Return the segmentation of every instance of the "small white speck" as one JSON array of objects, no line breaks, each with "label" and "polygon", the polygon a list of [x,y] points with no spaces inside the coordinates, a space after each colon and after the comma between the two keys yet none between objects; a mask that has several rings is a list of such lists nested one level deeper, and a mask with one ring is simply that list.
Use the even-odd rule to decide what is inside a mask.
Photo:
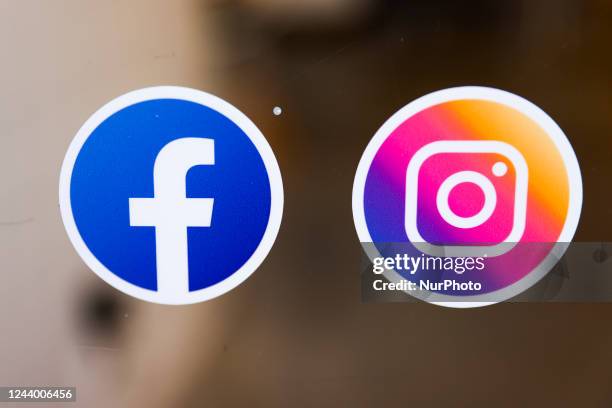
[{"label": "small white speck", "polygon": [[508,169],[507,165],[503,162],[499,161],[501,162],[496,162],[492,167],[492,172],[495,176],[500,177],[504,176],[507,173]]},{"label": "small white speck", "polygon": [[282,113],[282,108],[278,106],[275,106],[273,109],[273,114],[276,116],[280,116]]},{"label": "small white speck", "polygon": [[124,318],[128,318],[128,314],[124,314]]}]

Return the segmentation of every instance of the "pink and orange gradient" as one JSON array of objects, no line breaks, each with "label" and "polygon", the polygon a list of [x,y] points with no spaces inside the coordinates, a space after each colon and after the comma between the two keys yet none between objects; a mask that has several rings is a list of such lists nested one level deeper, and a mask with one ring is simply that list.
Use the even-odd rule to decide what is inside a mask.
[{"label": "pink and orange gradient", "polygon": [[[439,141],[495,141],[507,143],[520,152],[527,164],[528,176],[525,224],[519,243],[540,243],[538,251],[529,251],[525,245],[518,245],[505,256],[523,257],[519,268],[502,268],[497,270],[494,276],[482,276],[480,281],[486,284],[483,292],[490,292],[515,283],[535,269],[550,252],[550,245],[563,239],[562,235],[570,209],[571,189],[567,166],[559,146],[541,125],[531,117],[509,105],[492,100],[465,98],[434,104],[408,117],[389,133],[372,158],[363,186],[363,214],[369,237],[373,243],[396,243],[409,242],[405,227],[406,185],[406,170],[415,153],[428,144]],[[513,224],[516,174],[511,162],[496,154],[441,153],[427,159],[418,171],[417,228],[425,241],[441,245],[494,245],[505,240]],[[484,174],[493,182],[497,196],[496,207],[490,218],[480,226],[468,229],[456,228],[444,221],[435,205],[435,195],[442,181],[450,175],[462,170],[471,170]],[[466,216],[478,211],[482,198],[479,191],[458,186],[449,199],[449,205]],[[500,161],[507,165],[508,171],[503,177],[497,177],[491,173],[492,164]],[[462,190],[470,199],[457,196]]]}]

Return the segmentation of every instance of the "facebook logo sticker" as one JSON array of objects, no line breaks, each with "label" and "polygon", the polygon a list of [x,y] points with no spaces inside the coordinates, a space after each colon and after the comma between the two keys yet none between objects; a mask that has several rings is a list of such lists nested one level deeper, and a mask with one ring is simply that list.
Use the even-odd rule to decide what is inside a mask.
[{"label": "facebook logo sticker", "polygon": [[87,120],[70,145],[63,164],[60,179],[60,207],[63,221],[72,244],[88,266],[110,285],[137,298],[163,304],[188,304],[208,300],[229,291],[244,281],[263,261],[272,247],[280,226],[283,203],[283,187],[279,168],[271,148],[262,134],[248,118],[227,102],[204,92],[180,87],[153,87],[130,92],[108,103]]}]

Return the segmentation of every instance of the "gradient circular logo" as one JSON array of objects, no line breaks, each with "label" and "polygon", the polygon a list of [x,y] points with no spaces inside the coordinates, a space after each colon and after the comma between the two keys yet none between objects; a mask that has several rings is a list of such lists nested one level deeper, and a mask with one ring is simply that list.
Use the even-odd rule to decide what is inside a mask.
[{"label": "gradient circular logo", "polygon": [[392,254],[395,247],[410,248],[414,257],[485,258],[486,268],[468,272],[423,270],[407,273],[395,269],[384,273],[388,280],[451,279],[458,282],[479,281],[480,290],[458,290],[454,287],[428,290],[427,302],[455,307],[479,306],[506,300],[526,290],[548,273],[562,255],[576,230],[582,205],[582,182],[578,163],[572,147],[561,129],[546,113],[529,101],[506,91],[483,87],[457,87],[434,92],[411,102],[388,119],[371,140],[359,163],[353,187],[353,215],[358,235],[370,257]]}]

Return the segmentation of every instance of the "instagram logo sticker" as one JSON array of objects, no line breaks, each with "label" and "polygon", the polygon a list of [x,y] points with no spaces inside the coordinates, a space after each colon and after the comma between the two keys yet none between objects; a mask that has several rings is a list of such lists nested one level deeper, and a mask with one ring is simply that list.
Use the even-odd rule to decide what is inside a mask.
[{"label": "instagram logo sticker", "polygon": [[[396,256],[400,247],[402,255],[421,259],[421,269],[409,271],[395,267],[386,270],[384,276],[391,282],[409,281],[424,286],[428,302],[454,307],[480,306],[510,299],[534,285],[551,270],[563,254],[576,231],[582,204],[582,184],[579,165],[572,147],[561,129],[546,113],[529,101],[506,91],[483,87],[459,87],[434,92],[411,102],[388,119],[371,140],[359,163],[353,187],[353,213],[357,233],[370,259]],[[480,268],[446,269],[430,258],[452,260],[454,265],[476,263]],[[477,282],[476,289],[458,290],[468,282]],[[427,260],[438,267],[424,268]],[[451,279],[453,285],[441,285]]]}]

